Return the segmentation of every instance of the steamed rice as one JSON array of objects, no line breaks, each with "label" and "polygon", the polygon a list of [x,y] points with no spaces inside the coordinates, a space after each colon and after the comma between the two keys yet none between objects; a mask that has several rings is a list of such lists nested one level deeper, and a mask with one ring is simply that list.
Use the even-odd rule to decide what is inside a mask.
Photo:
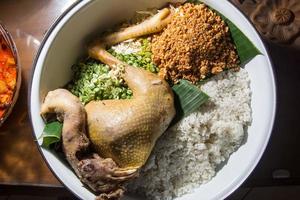
[{"label": "steamed rice", "polygon": [[246,136],[247,132],[247,128],[251,122],[251,113],[250,100],[251,102],[250,80],[246,70],[242,69],[238,72],[228,71],[220,74],[210,79],[200,88],[211,97],[207,103],[199,108],[199,110],[189,115],[165,132],[157,142],[152,154],[141,171],[140,176],[128,185],[128,190],[145,196],[149,199],[158,200],[170,200],[174,198],[190,192],[195,188],[213,178],[217,172],[217,168],[239,147]]}]

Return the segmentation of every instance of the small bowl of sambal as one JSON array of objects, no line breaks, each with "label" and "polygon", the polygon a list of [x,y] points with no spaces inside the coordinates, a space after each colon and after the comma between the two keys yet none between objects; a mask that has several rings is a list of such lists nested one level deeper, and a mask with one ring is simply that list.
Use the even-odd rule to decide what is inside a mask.
[{"label": "small bowl of sambal", "polygon": [[17,99],[21,82],[21,69],[18,55],[16,46],[10,34],[0,22],[0,127],[5,120],[10,114]]}]

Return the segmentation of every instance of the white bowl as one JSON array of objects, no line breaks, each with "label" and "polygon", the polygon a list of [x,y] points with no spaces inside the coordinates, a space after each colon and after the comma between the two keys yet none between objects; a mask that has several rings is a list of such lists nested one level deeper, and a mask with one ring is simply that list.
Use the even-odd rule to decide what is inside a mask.
[{"label": "white bowl", "polygon": [[[34,131],[34,135],[37,139],[41,135],[44,125],[43,121],[39,114],[42,101],[48,91],[64,86],[71,78],[71,66],[80,58],[86,54],[86,44],[89,39],[97,34],[119,22],[123,19],[131,17],[136,10],[140,10],[151,7],[159,7],[165,4],[169,0],[155,0],[151,1],[145,0],[126,1],[120,0],[98,0],[96,1],[88,0],[79,1],[60,17],[51,28],[45,38],[42,44],[35,60],[32,81],[29,94],[29,103],[32,123]],[[229,159],[225,165],[210,182],[199,187],[192,193],[183,196],[177,199],[204,199],[223,199],[240,186],[242,182],[246,179],[257,164],[263,153],[270,137],[275,115],[276,101],[275,85],[272,67],[267,51],[262,41],[257,32],[243,14],[228,1],[224,0],[204,0],[204,2],[224,15],[234,22],[251,40],[263,54],[257,57],[250,62],[245,67],[249,74],[251,79],[252,101],[251,101],[253,121],[248,130],[248,137],[246,143],[239,148]],[[74,194],[83,199],[94,199],[95,195],[85,188],[69,167],[62,162],[55,154],[39,147],[40,151],[49,167],[63,184],[71,190]],[[124,199],[131,199],[131,197],[127,197]],[[39,146],[41,141],[37,141]]]}]

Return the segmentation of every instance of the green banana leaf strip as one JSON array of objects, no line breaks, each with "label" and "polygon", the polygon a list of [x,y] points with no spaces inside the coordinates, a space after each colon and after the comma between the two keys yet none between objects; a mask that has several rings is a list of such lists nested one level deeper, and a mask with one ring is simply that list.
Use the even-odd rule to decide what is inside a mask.
[{"label": "green banana leaf strip", "polygon": [[219,13],[218,13],[222,18],[224,21],[228,26],[230,30],[232,39],[235,44],[240,59],[241,65],[245,65],[246,64],[257,55],[261,54],[261,53],[249,39],[238,27],[227,18],[221,14]]},{"label": "green banana leaf strip", "polygon": [[186,80],[182,80],[177,84],[172,87],[174,93],[175,99],[176,114],[175,121],[177,121],[191,113],[197,109],[204,103],[209,99],[209,96],[198,88],[198,87],[194,85],[190,82]]},{"label": "green banana leaf strip", "polygon": [[203,3],[201,1],[197,0],[188,0],[184,2],[189,3],[196,4]]},{"label": "green banana leaf strip", "polygon": [[55,121],[54,122],[50,122],[45,125],[43,132],[40,138],[44,139],[41,146],[45,148],[49,148],[50,146],[51,145],[56,143],[60,141],[61,140],[62,130],[63,125],[61,122]]}]

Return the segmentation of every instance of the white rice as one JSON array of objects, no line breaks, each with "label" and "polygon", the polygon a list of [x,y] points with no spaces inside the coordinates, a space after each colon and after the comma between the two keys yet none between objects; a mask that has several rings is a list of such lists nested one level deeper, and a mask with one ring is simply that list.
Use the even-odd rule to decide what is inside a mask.
[{"label": "white rice", "polygon": [[207,103],[199,108],[199,110],[189,115],[165,132],[157,142],[152,154],[141,171],[140,176],[128,185],[128,190],[145,196],[149,199],[158,200],[169,200],[187,193],[193,191],[193,189],[210,180],[217,172],[217,167],[229,157],[241,144],[247,132],[247,127],[251,122],[251,109],[250,105],[251,97],[251,93],[249,85],[250,81],[246,70],[242,69],[238,72],[229,71],[218,75],[211,79],[203,85],[201,89],[211,97]]}]

